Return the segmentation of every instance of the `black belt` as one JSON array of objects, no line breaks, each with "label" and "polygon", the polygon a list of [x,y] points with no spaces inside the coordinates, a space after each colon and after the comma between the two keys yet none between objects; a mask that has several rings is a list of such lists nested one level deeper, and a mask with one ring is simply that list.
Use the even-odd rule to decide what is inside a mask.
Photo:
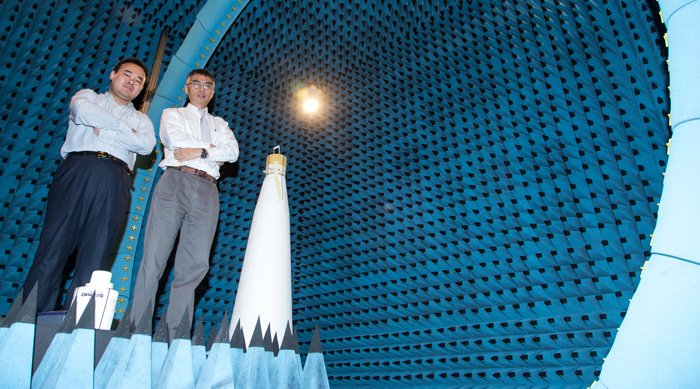
[{"label": "black belt", "polygon": [[108,153],[100,151],[79,151],[75,152],[69,152],[67,156],[94,156],[98,158],[104,159],[111,160],[118,163],[129,175],[133,175],[133,172],[124,161]]}]

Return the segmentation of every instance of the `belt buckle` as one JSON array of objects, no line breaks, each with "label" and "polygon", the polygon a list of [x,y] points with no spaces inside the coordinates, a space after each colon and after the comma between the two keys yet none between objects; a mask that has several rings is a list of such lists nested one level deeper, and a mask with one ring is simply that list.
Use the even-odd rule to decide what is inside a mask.
[{"label": "belt buckle", "polygon": [[96,152],[96,154],[97,158],[110,159],[110,155],[108,153],[100,151]]}]

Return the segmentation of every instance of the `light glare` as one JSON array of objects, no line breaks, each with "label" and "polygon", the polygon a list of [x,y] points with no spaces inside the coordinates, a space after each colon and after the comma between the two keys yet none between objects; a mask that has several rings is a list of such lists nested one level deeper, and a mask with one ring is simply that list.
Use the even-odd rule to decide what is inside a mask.
[{"label": "light glare", "polygon": [[322,99],[323,98],[321,90],[314,85],[308,85],[310,86],[299,89],[296,93],[296,98],[298,102],[299,106],[303,113],[311,115],[315,115],[321,110],[323,102]]},{"label": "light glare", "polygon": [[308,113],[312,113],[317,111],[319,107],[319,101],[315,98],[307,98],[303,103],[303,109]]}]

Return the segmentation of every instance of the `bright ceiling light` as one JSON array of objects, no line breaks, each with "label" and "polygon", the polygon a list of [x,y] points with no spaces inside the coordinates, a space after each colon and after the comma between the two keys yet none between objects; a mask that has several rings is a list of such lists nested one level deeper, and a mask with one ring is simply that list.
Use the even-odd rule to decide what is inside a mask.
[{"label": "bright ceiling light", "polygon": [[321,99],[322,95],[321,90],[314,85],[309,86],[301,89],[297,92],[297,98],[301,105],[301,107],[305,113],[311,114],[315,113],[320,110],[321,106]]},{"label": "bright ceiling light", "polygon": [[310,97],[305,100],[304,100],[302,105],[305,112],[310,113],[316,112],[319,108],[320,105],[318,99],[314,97]]}]

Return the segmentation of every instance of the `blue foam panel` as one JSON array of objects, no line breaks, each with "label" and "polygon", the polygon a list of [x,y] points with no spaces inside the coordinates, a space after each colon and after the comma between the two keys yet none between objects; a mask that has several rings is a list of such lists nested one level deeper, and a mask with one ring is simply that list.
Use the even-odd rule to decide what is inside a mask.
[{"label": "blue foam panel", "polygon": [[[697,353],[700,341],[692,332],[700,317],[692,307],[691,297],[697,294],[698,286],[695,280],[700,269],[696,251],[697,219],[698,207],[694,205],[699,189],[692,176],[697,157],[696,142],[698,110],[694,103],[693,95],[699,79],[696,67],[698,42],[694,37],[698,28],[695,22],[700,11],[700,7],[692,2],[682,1],[661,1],[660,4],[668,31],[667,39],[669,51],[668,69],[671,74],[670,93],[673,102],[670,116],[674,135],[670,141],[668,167],[665,173],[663,193],[660,202],[659,219],[654,232],[652,255],[640,276],[641,280],[610,351],[602,367],[600,379],[594,387],[675,386],[694,386],[698,379],[691,366],[687,363],[689,356]],[[652,375],[648,370],[652,365],[654,370]]]},{"label": "blue foam panel", "polygon": [[159,377],[158,382],[156,387],[160,387],[164,388],[181,385],[192,387],[195,385],[193,373],[193,362],[191,348],[191,339],[174,339],[170,346]]},{"label": "blue foam panel", "polygon": [[0,343],[0,354],[4,362],[0,372],[0,377],[3,377],[3,385],[7,385],[7,387],[29,387],[32,375],[32,356],[34,341],[34,335],[35,323],[16,322],[12,324]]}]

